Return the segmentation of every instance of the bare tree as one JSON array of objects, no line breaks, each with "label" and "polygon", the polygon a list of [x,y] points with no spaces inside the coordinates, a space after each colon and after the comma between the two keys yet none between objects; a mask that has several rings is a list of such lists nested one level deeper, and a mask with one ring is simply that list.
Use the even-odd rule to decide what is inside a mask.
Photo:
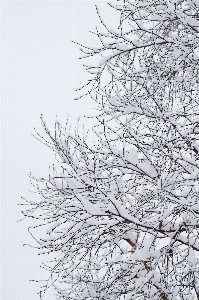
[{"label": "bare tree", "polygon": [[[37,133],[37,138],[57,154],[57,167],[53,167],[48,179],[30,177],[35,188],[42,197],[38,202],[27,201],[31,208],[23,211],[24,216],[43,220],[37,224],[47,230],[42,238],[35,238],[41,253],[55,253],[58,257],[44,266],[50,271],[50,276],[40,293],[42,300],[48,287],[54,285],[57,299],[126,299],[163,299],[199,299],[199,189],[198,185],[199,163],[199,0],[119,0],[109,5],[120,15],[120,24],[114,30],[109,28],[101,17],[97,8],[97,13],[104,28],[104,33],[96,29],[95,33],[101,42],[101,48],[80,46],[84,59],[95,56],[97,64],[86,65],[87,71],[93,75],[83,88],[87,88],[86,92],[98,105],[97,123],[92,127],[96,134],[96,141],[91,146],[87,141],[86,135],[82,137],[77,130],[73,133],[68,129],[68,125],[64,128],[56,121],[54,135],[50,133],[42,118],[42,123],[46,133],[46,139]],[[104,85],[102,77],[107,78]]]}]

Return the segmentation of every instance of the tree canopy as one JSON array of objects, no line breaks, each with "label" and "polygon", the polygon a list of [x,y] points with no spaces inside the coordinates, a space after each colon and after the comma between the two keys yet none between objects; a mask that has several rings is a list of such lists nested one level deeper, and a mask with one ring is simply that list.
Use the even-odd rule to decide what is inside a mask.
[{"label": "tree canopy", "polygon": [[93,129],[96,134],[96,141],[91,145],[87,142],[86,134],[82,137],[78,130],[71,132],[67,123],[65,127],[56,121],[54,134],[50,133],[42,117],[42,124],[46,134],[46,138],[37,133],[38,139],[56,153],[57,167],[53,166],[48,179],[30,177],[42,200],[33,202],[26,200],[31,207],[23,211],[24,216],[38,219],[38,226],[46,230],[45,234],[39,238],[34,236],[41,254],[57,253],[57,258],[44,266],[50,271],[50,276],[41,290],[40,297],[44,299],[46,290],[53,284],[57,299],[141,300],[146,299],[160,300],[181,299],[199,299],[199,152],[199,2],[195,0],[119,0],[109,4],[120,17],[118,28],[110,29],[104,21],[96,7],[97,13],[104,28],[104,33],[96,29],[96,34],[101,44],[100,48],[80,45],[84,58],[95,57],[96,64],[85,64],[87,71],[91,74],[91,78],[83,88],[98,106],[98,112]]}]

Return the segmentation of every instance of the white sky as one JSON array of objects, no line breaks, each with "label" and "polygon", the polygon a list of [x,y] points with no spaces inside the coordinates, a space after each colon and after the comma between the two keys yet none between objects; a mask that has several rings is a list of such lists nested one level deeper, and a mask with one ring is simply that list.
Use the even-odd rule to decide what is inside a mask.
[{"label": "white sky", "polygon": [[[27,174],[31,172],[34,176],[43,177],[48,176],[48,167],[54,163],[54,154],[46,147],[35,140],[32,136],[35,126],[38,132],[43,133],[40,121],[41,112],[49,128],[53,128],[55,115],[63,124],[69,114],[71,123],[75,126],[78,116],[95,114],[92,110],[93,103],[88,98],[73,102],[75,96],[74,89],[86,83],[88,76],[82,65],[82,61],[77,59],[81,54],[78,46],[69,41],[74,40],[87,45],[95,45],[94,36],[87,31],[94,30],[95,25],[99,24],[95,10],[95,4],[99,6],[102,16],[110,23],[114,17],[110,12],[105,0],[79,1],[5,1],[1,1],[2,21],[2,68],[1,133],[1,254],[1,300],[34,300],[40,298],[35,294],[38,290],[36,284],[29,282],[29,279],[44,279],[49,274],[44,272],[39,267],[41,259],[37,255],[37,250],[22,245],[33,241],[27,233],[27,227],[32,224],[30,220],[16,223],[22,216],[18,203],[22,203],[21,196],[28,198],[33,197],[28,191],[31,187]],[[49,300],[56,299],[49,293],[45,299]],[[87,126],[92,126],[85,119]]]}]

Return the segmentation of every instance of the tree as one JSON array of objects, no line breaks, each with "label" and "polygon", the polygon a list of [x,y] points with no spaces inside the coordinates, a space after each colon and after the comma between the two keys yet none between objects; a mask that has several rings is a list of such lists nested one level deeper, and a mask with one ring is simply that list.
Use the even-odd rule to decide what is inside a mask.
[{"label": "tree", "polygon": [[199,104],[198,100],[199,80],[199,2],[195,0],[120,0],[109,5],[120,15],[120,23],[117,29],[109,29],[96,9],[105,32],[100,32],[97,28],[95,34],[101,42],[101,48],[80,46],[84,58],[95,57],[97,64],[86,65],[86,69],[93,76],[83,88],[87,88],[86,93],[97,103],[99,112],[96,118],[97,122],[93,128],[96,134],[95,144],[89,145],[85,134],[82,138],[77,129],[74,133],[56,121],[54,136],[48,129],[42,117],[42,124],[46,134],[46,139],[37,133],[38,139],[56,153],[58,167],[53,167],[48,179],[30,177],[37,191],[43,197],[37,202],[27,201],[31,208],[23,211],[24,216],[43,220],[37,225],[47,230],[45,236],[36,240],[41,253],[47,254],[52,253],[57,254],[57,258],[46,265],[51,275],[40,293],[42,300],[49,286],[53,284],[58,299],[141,299],[199,299],[199,202],[198,198],[199,152]]}]

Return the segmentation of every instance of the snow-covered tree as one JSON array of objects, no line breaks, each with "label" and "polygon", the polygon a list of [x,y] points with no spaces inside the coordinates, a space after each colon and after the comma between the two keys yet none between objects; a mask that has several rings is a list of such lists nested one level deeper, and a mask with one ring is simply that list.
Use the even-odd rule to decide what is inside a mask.
[{"label": "snow-covered tree", "polygon": [[109,4],[120,17],[118,28],[110,29],[101,17],[97,8],[97,13],[104,28],[103,32],[97,29],[95,33],[102,45],[98,48],[81,46],[84,58],[95,57],[96,64],[86,65],[86,69],[91,74],[91,79],[83,88],[98,106],[97,122],[92,126],[97,138],[92,145],[77,130],[73,133],[67,126],[63,127],[56,121],[54,134],[50,133],[42,117],[42,123],[46,133],[46,138],[38,134],[37,138],[56,153],[57,163],[53,167],[48,179],[31,177],[32,183],[41,196],[40,200],[33,202],[26,200],[31,207],[23,211],[24,216],[36,218],[39,224],[34,227],[44,228],[47,232],[40,238],[34,236],[41,254],[56,253],[56,258],[45,265],[51,275],[41,290],[41,299],[45,299],[45,291],[53,284],[57,299],[135,300],[150,299],[156,300],[185,299],[199,299],[199,102],[199,0],[119,0]]}]

